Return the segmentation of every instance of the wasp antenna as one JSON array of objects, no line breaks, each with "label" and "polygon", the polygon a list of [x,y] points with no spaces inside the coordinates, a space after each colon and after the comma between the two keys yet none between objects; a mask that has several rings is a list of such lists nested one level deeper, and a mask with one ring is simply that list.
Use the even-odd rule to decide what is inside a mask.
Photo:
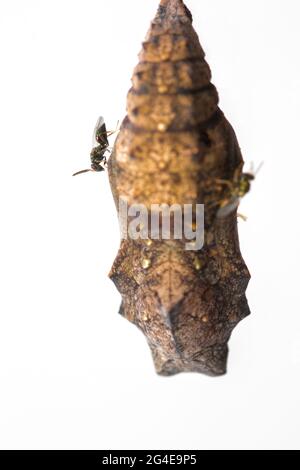
[{"label": "wasp antenna", "polygon": [[255,162],[251,161],[249,171],[251,174],[255,175],[255,168],[254,163]]},{"label": "wasp antenna", "polygon": [[260,171],[264,165],[265,163],[266,162],[262,161],[255,172],[254,171],[254,176],[256,176]]},{"label": "wasp antenna", "polygon": [[77,172],[72,175],[73,176],[75,176],[89,172],[91,172],[94,170],[90,169],[85,169],[87,170],[82,170]]}]

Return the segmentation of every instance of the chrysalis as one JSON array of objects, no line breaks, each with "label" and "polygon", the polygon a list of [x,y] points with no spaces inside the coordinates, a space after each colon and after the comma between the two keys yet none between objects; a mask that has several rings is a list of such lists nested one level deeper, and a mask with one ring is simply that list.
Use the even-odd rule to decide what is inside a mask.
[{"label": "chrysalis", "polygon": [[[240,253],[237,229],[237,208],[239,199],[249,190],[249,180],[242,172],[243,160],[234,131],[219,108],[217,90],[211,82],[211,73],[192,23],[192,16],[182,0],[161,0],[157,14],[151,26],[139,56],[139,63],[133,72],[132,87],[128,95],[127,108],[128,114],[123,122],[108,164],[110,182],[116,205],[119,211],[121,200],[126,202],[126,207],[144,206],[150,215],[153,205],[188,207],[205,204],[204,247],[194,250],[186,250],[186,240],[177,238],[166,239],[149,234],[149,226],[143,238],[124,237],[110,275],[122,296],[121,314],[140,328],[146,337],[152,352],[158,374],[167,375],[190,371],[220,376],[226,372],[228,344],[233,328],[250,313],[245,294],[250,276]],[[133,220],[128,212],[118,215],[128,224]]]}]

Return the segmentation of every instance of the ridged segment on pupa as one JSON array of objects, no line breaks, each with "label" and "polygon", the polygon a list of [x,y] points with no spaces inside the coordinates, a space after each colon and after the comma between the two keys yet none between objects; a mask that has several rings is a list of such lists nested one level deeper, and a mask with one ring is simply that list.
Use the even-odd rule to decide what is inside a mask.
[{"label": "ridged segment on pupa", "polygon": [[133,86],[128,95],[128,117],[135,126],[151,131],[182,130],[189,129],[210,119],[217,110],[218,96],[216,89],[210,82],[211,74],[209,67],[204,59],[204,53],[200,45],[197,35],[191,25],[189,14],[180,2],[170,2],[161,4],[157,15],[143,44],[143,48],[139,56],[140,61],[133,74]]},{"label": "ridged segment on pupa", "polygon": [[219,187],[214,182],[216,178],[230,181],[235,171],[242,168],[243,160],[234,132],[218,107],[217,89],[211,83],[211,73],[192,23],[192,16],[181,0],[162,0],[139,57],[139,63],[135,69],[127,103],[128,114],[123,123],[109,162],[110,183],[117,207],[121,198],[130,204],[143,204],[149,208],[153,204],[205,204],[205,244],[201,251],[186,251],[183,240],[123,240],[110,274],[122,296],[121,313],[143,331],[151,348],[157,372],[166,376],[185,371],[194,371],[214,375],[225,374],[228,349],[227,345],[232,331],[236,324],[249,313],[245,292],[249,279],[249,273],[239,251],[236,212],[222,219],[216,217],[217,203],[221,196]]}]

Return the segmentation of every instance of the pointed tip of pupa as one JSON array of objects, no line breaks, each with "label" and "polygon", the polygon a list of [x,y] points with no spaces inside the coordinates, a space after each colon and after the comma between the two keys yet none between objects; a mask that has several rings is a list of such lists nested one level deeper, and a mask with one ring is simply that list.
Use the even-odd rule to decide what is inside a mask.
[{"label": "pointed tip of pupa", "polygon": [[185,18],[192,22],[193,18],[191,13],[182,0],[160,0],[160,2],[157,14],[157,18],[171,17],[176,18]]}]

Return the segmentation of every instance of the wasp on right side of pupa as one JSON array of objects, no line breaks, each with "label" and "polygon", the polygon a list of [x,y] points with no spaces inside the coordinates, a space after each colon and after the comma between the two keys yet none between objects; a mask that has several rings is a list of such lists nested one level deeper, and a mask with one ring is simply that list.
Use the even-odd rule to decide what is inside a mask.
[{"label": "wasp on right side of pupa", "polygon": [[[218,186],[223,191],[224,195],[222,199],[215,203],[219,208],[217,212],[217,218],[222,218],[226,217],[238,208],[243,197],[250,192],[251,188],[251,183],[255,180],[257,175],[263,166],[264,162],[263,161],[255,171],[252,164],[250,171],[244,172],[242,170],[243,162],[235,171],[232,180],[214,179],[214,184]],[[244,215],[238,214],[243,220],[248,220]]]}]

